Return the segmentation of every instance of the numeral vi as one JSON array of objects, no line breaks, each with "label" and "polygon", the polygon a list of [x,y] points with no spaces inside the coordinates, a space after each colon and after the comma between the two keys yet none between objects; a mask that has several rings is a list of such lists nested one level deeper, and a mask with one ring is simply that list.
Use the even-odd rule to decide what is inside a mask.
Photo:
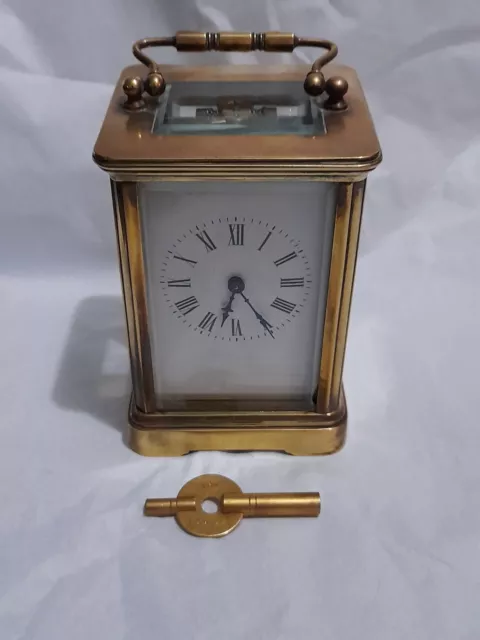
[{"label": "numeral vi", "polygon": [[243,335],[241,330],[240,321],[237,319],[233,319],[232,317],[231,324],[232,336],[235,337],[241,336]]}]

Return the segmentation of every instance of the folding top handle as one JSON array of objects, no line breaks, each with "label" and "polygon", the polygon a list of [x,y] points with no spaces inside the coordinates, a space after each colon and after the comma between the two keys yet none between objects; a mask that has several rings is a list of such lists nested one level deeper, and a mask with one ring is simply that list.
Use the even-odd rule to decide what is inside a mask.
[{"label": "folding top handle", "polygon": [[216,33],[206,32],[178,31],[174,37],[146,38],[135,42],[133,46],[133,55],[150,70],[145,81],[139,77],[124,79],[123,90],[127,97],[124,106],[127,110],[134,111],[140,110],[146,106],[142,96],[145,90],[152,98],[163,94],[166,84],[158,64],[144,53],[145,49],[153,47],[174,47],[181,52],[195,52],[214,51],[237,52],[261,51],[270,52],[291,52],[298,47],[317,47],[326,51],[315,60],[304,81],[304,89],[309,96],[318,97],[326,90],[328,96],[323,108],[338,111],[344,110],[348,107],[344,97],[348,90],[348,83],[343,77],[335,76],[326,81],[322,71],[323,67],[337,56],[338,48],[336,44],[328,40],[297,37],[294,33],[282,32],[249,33],[245,32],[222,32]]}]

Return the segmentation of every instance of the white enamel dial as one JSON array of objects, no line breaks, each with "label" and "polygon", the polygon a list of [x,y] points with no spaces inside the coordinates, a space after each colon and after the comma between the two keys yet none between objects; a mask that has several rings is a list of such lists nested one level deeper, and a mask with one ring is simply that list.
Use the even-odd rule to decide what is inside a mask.
[{"label": "white enamel dial", "polygon": [[310,408],[317,385],[333,230],[335,191],[334,185],[313,182],[283,183],[200,183],[155,183],[142,186],[140,197],[148,304],[148,324],[151,341],[155,386],[159,410],[180,410],[187,407],[190,400],[217,399],[237,402],[240,410],[246,400],[265,402],[265,410],[278,401],[292,401],[298,409]]},{"label": "white enamel dial", "polygon": [[172,313],[190,329],[215,340],[239,342],[262,338],[273,339],[301,313],[307,303],[312,285],[312,274],[307,255],[298,240],[280,226],[252,217],[227,216],[208,219],[179,234],[165,254],[160,273],[159,284]]}]

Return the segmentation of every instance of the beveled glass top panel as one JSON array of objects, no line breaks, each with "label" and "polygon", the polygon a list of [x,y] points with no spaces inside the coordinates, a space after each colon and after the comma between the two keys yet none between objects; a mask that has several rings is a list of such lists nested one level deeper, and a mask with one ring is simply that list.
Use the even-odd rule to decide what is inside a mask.
[{"label": "beveled glass top panel", "polygon": [[155,115],[152,131],[155,135],[283,135],[318,136],[326,133],[325,122],[320,102],[309,97],[299,82],[263,82],[253,81],[247,82],[238,81],[234,82],[178,82],[168,85]]}]

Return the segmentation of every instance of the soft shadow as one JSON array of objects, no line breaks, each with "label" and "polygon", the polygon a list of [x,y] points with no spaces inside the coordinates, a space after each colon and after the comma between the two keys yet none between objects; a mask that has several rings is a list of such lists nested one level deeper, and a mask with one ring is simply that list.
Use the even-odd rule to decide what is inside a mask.
[{"label": "soft shadow", "polygon": [[124,433],[127,421],[127,413],[131,387],[123,303],[121,297],[109,296],[99,296],[85,299],[78,306],[75,312],[70,331],[62,356],[53,393],[53,401],[64,409],[88,413],[108,425]]}]

